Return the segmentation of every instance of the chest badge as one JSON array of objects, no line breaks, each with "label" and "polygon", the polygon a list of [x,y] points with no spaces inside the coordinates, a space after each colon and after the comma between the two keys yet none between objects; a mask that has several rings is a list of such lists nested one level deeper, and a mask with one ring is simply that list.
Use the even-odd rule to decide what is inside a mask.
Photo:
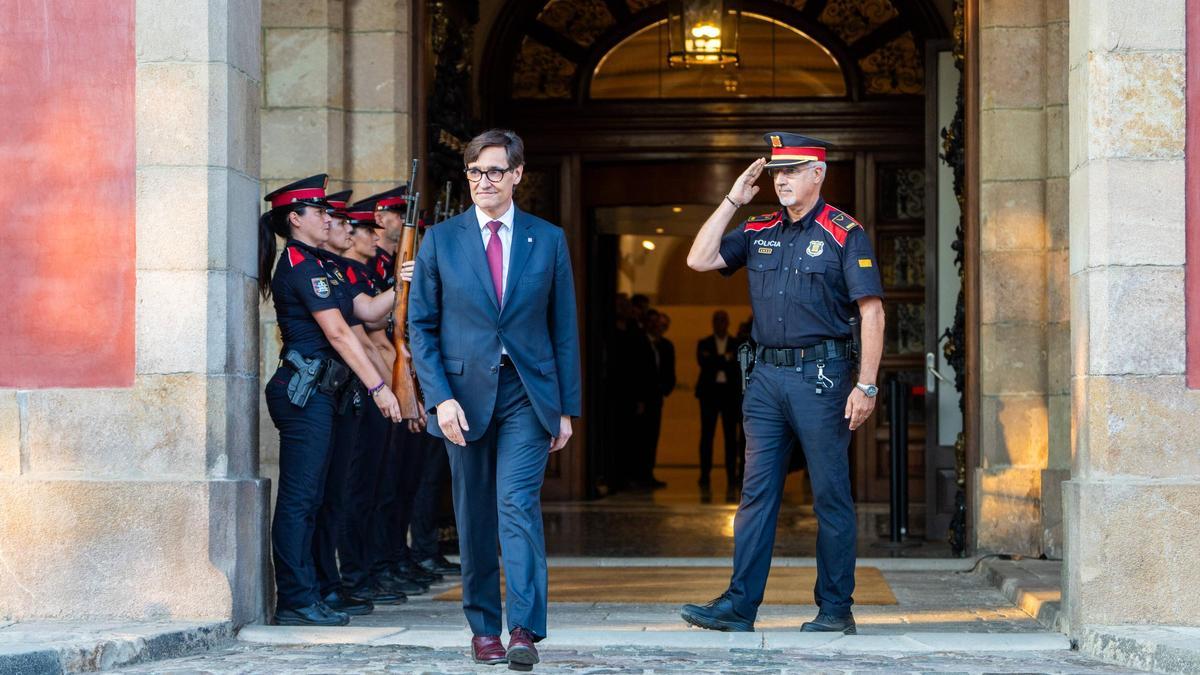
[{"label": "chest badge", "polygon": [[768,255],[773,254],[774,249],[767,247],[758,247],[758,253]]},{"label": "chest badge", "polygon": [[323,277],[319,277],[317,278],[311,278],[311,282],[314,293],[317,297],[324,299],[329,297],[331,293],[330,285],[327,278]]},{"label": "chest badge", "polygon": [[811,257],[819,257],[824,251],[825,242],[820,240],[811,240],[806,249],[806,253]]}]

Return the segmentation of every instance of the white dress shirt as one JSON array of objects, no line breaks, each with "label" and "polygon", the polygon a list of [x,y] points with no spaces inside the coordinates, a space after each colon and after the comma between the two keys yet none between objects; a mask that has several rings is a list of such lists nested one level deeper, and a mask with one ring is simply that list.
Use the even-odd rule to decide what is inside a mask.
[{"label": "white dress shirt", "polygon": [[[514,203],[510,201],[508,209],[498,218],[491,218],[475,205],[475,214],[478,221],[485,253],[492,234],[488,224],[494,220],[499,220],[503,224],[497,231],[502,247],[502,277],[501,281],[503,290],[502,303],[507,300],[508,289],[507,284],[510,256],[512,246],[515,209]],[[501,354],[508,354],[507,349],[502,345]]]},{"label": "white dress shirt", "polygon": [[507,296],[507,282],[510,257],[513,235],[513,227],[515,212],[515,206],[511,200],[508,209],[498,218],[492,218],[486,215],[479,207],[475,205],[475,213],[478,221],[485,253],[492,234],[488,223],[498,219],[503,225],[497,230],[502,246],[502,286]]}]

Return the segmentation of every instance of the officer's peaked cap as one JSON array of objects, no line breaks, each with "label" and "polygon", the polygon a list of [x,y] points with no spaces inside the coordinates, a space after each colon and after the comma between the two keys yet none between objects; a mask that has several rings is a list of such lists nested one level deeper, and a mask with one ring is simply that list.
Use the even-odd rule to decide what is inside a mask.
[{"label": "officer's peaked cap", "polygon": [[770,148],[771,156],[765,167],[774,168],[794,166],[816,161],[826,161],[826,151],[830,146],[828,142],[794,133],[779,131],[773,131],[764,134],[763,138]]}]

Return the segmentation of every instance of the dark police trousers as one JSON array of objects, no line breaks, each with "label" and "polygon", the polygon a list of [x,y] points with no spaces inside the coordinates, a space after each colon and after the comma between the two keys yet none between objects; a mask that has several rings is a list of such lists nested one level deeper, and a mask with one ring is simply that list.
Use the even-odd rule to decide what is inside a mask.
[{"label": "dark police trousers", "polygon": [[419,484],[415,496],[410,520],[411,546],[410,554],[413,560],[418,562],[432,558],[439,553],[438,521],[442,484],[449,470],[447,453],[444,441],[427,433],[422,433],[420,444],[424,455]]},{"label": "dark police trousers", "polygon": [[[366,400],[366,390],[360,390],[358,409],[349,401],[344,411],[338,411],[335,417],[331,454],[323,498],[317,517],[313,553],[322,597],[342,588],[343,580],[338,564],[351,569],[361,568],[363,521],[352,517],[353,495],[351,491],[355,486],[356,479],[364,470],[364,457],[358,439],[363,419],[363,406],[374,404]],[[348,391],[343,396],[354,397],[353,391]]]},{"label": "dark police trousers", "polygon": [[522,627],[539,637],[546,637],[547,593],[547,572],[540,495],[549,454],[550,436],[538,419],[515,367],[501,367],[496,407],[484,436],[463,448],[445,440],[449,456],[462,568],[463,608],[472,631],[475,636],[497,636],[501,634],[500,568],[497,553],[497,538],[502,552],[506,582],[508,628]]},{"label": "dark police trousers", "polygon": [[368,402],[365,406],[357,441],[362,470],[350,474],[347,490],[350,496],[347,519],[356,524],[345,532],[345,548],[357,551],[357,555],[342,556],[340,562],[340,572],[344,586],[350,590],[360,590],[369,584],[375,558],[381,554],[379,547],[375,546],[376,531],[383,527],[376,512],[377,490],[384,463],[391,424],[382,414],[373,402]]},{"label": "dark police trousers", "polygon": [[818,521],[817,550],[817,579],[813,597],[821,611],[842,618],[851,610],[856,558],[856,518],[850,487],[848,454],[851,435],[844,413],[847,400],[854,386],[851,364],[843,359],[825,360],[824,374],[833,384],[819,380],[817,362],[804,362],[800,373],[796,367],[779,367],[758,362],[744,396],[743,421],[747,443],[742,499],[734,521],[734,569],[728,593],[739,616],[753,621],[763,597],[770,566],[782,493],[794,439],[798,439],[805,455],[814,498],[814,510]]},{"label": "dark police trousers", "polygon": [[317,513],[322,501],[330,455],[335,407],[334,398],[317,390],[313,392],[303,409],[288,401],[286,388],[293,371],[281,367],[266,385],[265,395],[270,415],[280,434],[279,475],[275,513],[272,525],[272,538],[278,609],[297,609],[313,604],[320,599],[313,549]]}]

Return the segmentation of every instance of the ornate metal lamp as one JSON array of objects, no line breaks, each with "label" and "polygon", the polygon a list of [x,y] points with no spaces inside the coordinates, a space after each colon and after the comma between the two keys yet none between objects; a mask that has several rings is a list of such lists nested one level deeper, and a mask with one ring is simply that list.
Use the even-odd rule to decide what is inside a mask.
[{"label": "ornate metal lamp", "polygon": [[740,0],[668,0],[668,66],[714,65],[721,66],[739,64],[738,41],[741,15]]}]

